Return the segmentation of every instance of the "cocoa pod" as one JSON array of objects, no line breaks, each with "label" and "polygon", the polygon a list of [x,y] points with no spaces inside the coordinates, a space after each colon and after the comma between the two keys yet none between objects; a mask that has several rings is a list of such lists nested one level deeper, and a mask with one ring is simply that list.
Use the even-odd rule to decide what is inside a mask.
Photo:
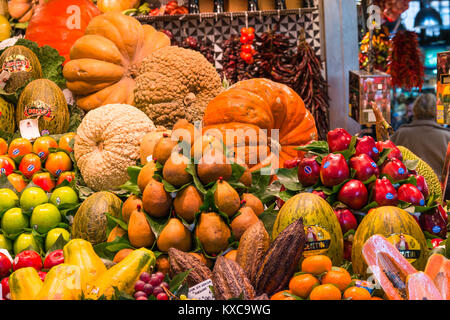
[{"label": "cocoa pod", "polygon": [[212,279],[214,290],[216,300],[227,300],[233,298],[237,298],[242,294],[244,300],[252,300],[255,296],[255,290],[245,275],[244,270],[234,261],[219,255],[216,261],[213,271]]},{"label": "cocoa pod", "polygon": [[271,244],[260,265],[256,277],[255,288],[258,295],[265,293],[270,296],[286,288],[290,280],[294,274],[297,268],[302,255],[306,240],[302,217],[285,228]]},{"label": "cocoa pod", "polygon": [[264,255],[268,249],[270,244],[270,238],[264,226],[263,222],[260,220],[248,228],[243,234],[240,240],[235,261],[241,266],[250,282],[255,285],[256,276],[260,263],[263,259]]},{"label": "cocoa pod", "polygon": [[254,298],[253,300],[270,300],[268,296],[266,295],[268,294],[264,294],[260,295]]},{"label": "cocoa pod", "polygon": [[212,273],[210,269],[202,262],[191,254],[183,252],[175,248],[170,248],[168,252],[169,256],[170,271],[171,277],[191,269],[190,273],[188,275],[185,280],[188,286],[191,287],[196,285],[204,281],[212,278]]}]

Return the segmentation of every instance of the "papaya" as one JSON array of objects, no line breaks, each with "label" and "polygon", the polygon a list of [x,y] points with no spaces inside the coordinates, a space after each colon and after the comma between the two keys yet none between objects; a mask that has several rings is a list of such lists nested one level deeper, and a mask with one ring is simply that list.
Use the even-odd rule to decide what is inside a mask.
[{"label": "papaya", "polygon": [[422,272],[418,272],[408,276],[406,284],[407,286],[408,300],[444,300],[442,296],[432,280],[426,273]]},{"label": "papaya", "polygon": [[31,267],[25,267],[17,270],[10,275],[9,280],[9,284],[10,290],[11,300],[35,300],[38,294],[43,287],[43,283],[39,276],[37,270]]},{"label": "papaya", "polygon": [[82,239],[73,239],[66,244],[63,249],[65,264],[80,266],[81,276],[81,287],[85,295],[90,292],[91,286],[95,279],[105,272],[107,269],[101,258],[97,256],[90,242]]},{"label": "papaya", "polygon": [[80,300],[82,291],[81,288],[81,270],[79,266],[66,264],[60,264],[50,269],[50,270],[46,276],[43,286],[37,296],[37,300]]},{"label": "papaya", "polygon": [[362,248],[362,253],[363,257],[378,283],[380,284],[386,295],[391,300],[407,300],[408,298],[406,284],[408,276],[417,272],[417,271],[394,246],[394,245],[381,235],[374,235],[366,241]]},{"label": "papaya", "polygon": [[425,273],[431,278],[445,300],[450,300],[450,288],[449,284],[450,274],[450,261],[442,255],[438,254],[432,254],[428,260],[425,269]]},{"label": "papaya", "polygon": [[134,290],[134,284],[139,278],[142,272],[151,272],[155,264],[156,259],[153,252],[145,248],[141,248],[136,250],[135,250],[121,261],[100,275],[94,282],[91,290],[87,297],[96,300],[104,295],[107,299],[111,299],[115,291],[113,287],[117,287],[119,291],[122,291],[128,294],[132,295]]}]

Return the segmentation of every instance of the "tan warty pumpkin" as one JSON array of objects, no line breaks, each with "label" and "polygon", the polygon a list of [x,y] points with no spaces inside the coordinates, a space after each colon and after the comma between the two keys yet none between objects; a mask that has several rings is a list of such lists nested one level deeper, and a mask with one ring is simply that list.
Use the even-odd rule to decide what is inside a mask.
[{"label": "tan warty pumpkin", "polygon": [[[211,129],[219,129],[223,136],[228,146],[233,146],[233,141],[227,141],[226,134],[227,130],[241,130],[233,140],[237,140],[240,145],[234,147],[235,155],[245,154],[245,162],[253,171],[269,164],[276,165],[276,160],[280,161],[278,166],[283,166],[285,160],[295,158],[299,153],[293,149],[318,138],[314,119],[305,106],[303,101],[298,94],[286,85],[260,78],[242,81],[237,83],[211,100],[206,109],[203,120],[205,126],[204,131]],[[272,152],[268,152],[268,157],[262,159],[258,157],[258,164],[252,163],[251,158],[255,153],[259,152],[259,148],[268,146],[273,148],[272,144],[265,145],[260,143],[259,134],[253,136],[244,134],[250,129],[258,133],[258,129],[267,129],[268,141],[272,138],[270,130],[274,129],[279,130],[279,159]]]},{"label": "tan warty pumpkin", "polygon": [[163,32],[158,32],[152,27],[148,25],[142,25],[135,19],[117,12],[108,12],[92,19],[86,29],[85,35],[77,40],[72,47],[70,53],[70,61],[64,66],[63,73],[67,81],[67,86],[75,95],[79,96],[77,103],[79,107],[85,110],[90,110],[106,104],[119,103],[134,105],[134,96],[135,78],[142,60],[155,50],[170,45],[170,40]]}]

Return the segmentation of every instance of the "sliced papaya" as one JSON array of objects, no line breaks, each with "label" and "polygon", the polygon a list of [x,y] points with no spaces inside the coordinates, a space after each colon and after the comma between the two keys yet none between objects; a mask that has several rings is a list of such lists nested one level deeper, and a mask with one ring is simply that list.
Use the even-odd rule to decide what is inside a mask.
[{"label": "sliced papaya", "polygon": [[444,300],[438,289],[431,278],[427,274],[423,272],[419,272],[412,274],[407,277],[407,286],[408,300]]},{"label": "sliced papaya", "polygon": [[450,287],[449,283],[450,275],[450,262],[447,258],[440,254],[434,254],[429,257],[425,270],[425,273],[431,278],[444,299],[446,300],[450,300]]},{"label": "sliced papaya", "polygon": [[412,274],[418,272],[392,244],[384,237],[380,235],[372,235],[364,244],[362,250],[363,256],[374,277],[385,293],[389,300],[407,300],[408,298],[406,285],[407,277]]}]

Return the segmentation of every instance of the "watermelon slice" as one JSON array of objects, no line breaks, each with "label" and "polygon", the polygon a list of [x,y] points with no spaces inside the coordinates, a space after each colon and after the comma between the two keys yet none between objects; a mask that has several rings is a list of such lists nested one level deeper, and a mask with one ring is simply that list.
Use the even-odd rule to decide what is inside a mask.
[{"label": "watermelon slice", "polygon": [[374,277],[385,293],[390,300],[407,300],[408,298],[406,283],[408,276],[417,272],[417,271],[392,244],[384,237],[380,235],[374,235],[367,240],[363,246],[362,250],[363,256]]},{"label": "watermelon slice", "polygon": [[425,273],[431,278],[442,296],[446,300],[450,300],[450,288],[449,284],[450,274],[450,262],[447,258],[442,255],[438,254],[434,254],[429,257],[425,270]]},{"label": "watermelon slice", "polygon": [[444,300],[441,294],[431,278],[427,274],[423,272],[419,272],[412,274],[407,277],[407,286],[408,300]]}]

